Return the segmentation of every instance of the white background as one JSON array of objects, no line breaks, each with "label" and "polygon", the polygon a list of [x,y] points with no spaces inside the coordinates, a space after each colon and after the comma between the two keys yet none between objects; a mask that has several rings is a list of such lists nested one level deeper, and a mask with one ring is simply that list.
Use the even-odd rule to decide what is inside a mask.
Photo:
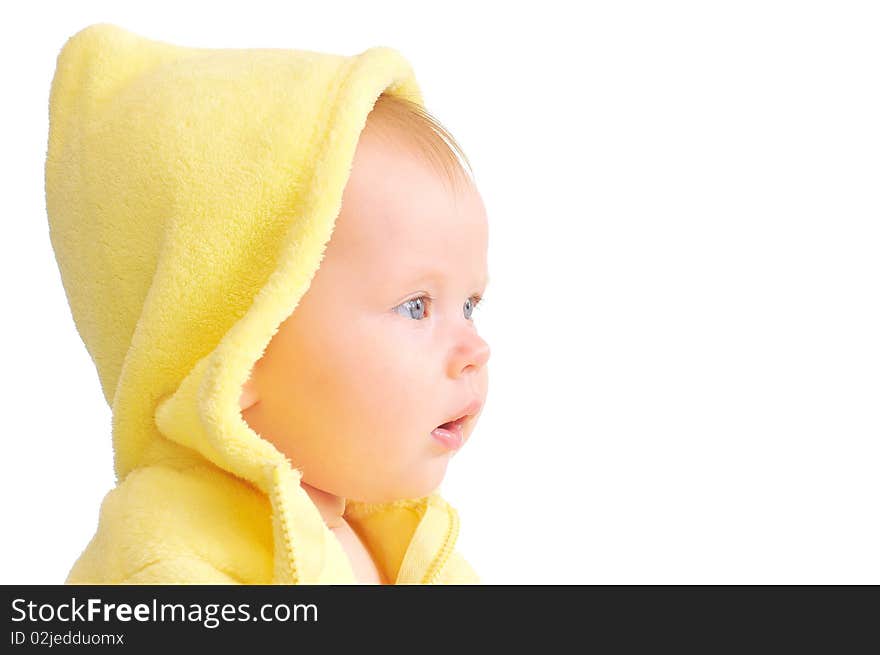
[{"label": "white background", "polygon": [[150,38],[203,47],[289,47],[352,55],[377,44],[398,48],[412,63],[430,111],[454,134],[472,161],[489,216],[491,285],[477,319],[492,348],[489,399],[472,441],[454,459],[441,489],[463,519],[458,547],[488,583],[880,583],[880,406],[880,20],[869,2],[625,2],[587,3],[249,2],[233,3],[27,3],[2,20],[4,232],[2,240],[4,411],[2,466],[3,531],[0,583],[60,583],[94,532],[101,500],[113,484],[109,410],[101,395],[97,375],[72,321],[48,236],[43,183],[50,84],[56,56],[67,38],[93,22],[112,22]]}]

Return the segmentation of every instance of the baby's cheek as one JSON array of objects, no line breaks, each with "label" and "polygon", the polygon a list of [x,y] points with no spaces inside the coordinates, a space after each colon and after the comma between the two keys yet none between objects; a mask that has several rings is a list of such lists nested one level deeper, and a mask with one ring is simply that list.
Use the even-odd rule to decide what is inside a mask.
[{"label": "baby's cheek", "polygon": [[448,399],[437,399],[439,373],[435,370],[437,366],[419,335],[382,323],[382,328],[358,335],[344,355],[345,364],[337,374],[343,377],[341,386],[349,388],[342,400],[347,403],[346,411],[357,415],[359,420],[382,426],[384,432],[407,431],[404,426],[423,425],[441,420],[435,416],[439,404],[441,413],[448,410]]}]

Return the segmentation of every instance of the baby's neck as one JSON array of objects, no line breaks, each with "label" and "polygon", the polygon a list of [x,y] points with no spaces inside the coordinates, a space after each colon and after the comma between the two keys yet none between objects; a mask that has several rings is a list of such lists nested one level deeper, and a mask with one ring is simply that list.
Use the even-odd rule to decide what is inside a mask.
[{"label": "baby's neck", "polygon": [[328,527],[332,529],[343,527],[347,525],[343,517],[346,506],[346,499],[342,497],[331,494],[301,481],[301,486],[307,493],[315,504]]}]

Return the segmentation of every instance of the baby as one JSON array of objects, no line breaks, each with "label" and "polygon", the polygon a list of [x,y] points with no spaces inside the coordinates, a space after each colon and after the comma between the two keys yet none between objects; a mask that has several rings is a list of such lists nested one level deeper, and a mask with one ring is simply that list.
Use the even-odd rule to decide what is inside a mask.
[{"label": "baby", "polygon": [[347,498],[377,502],[424,496],[439,486],[450,459],[470,436],[486,398],[489,347],[479,335],[472,315],[487,285],[487,217],[479,195],[471,184],[456,190],[457,174],[448,186],[426,158],[419,138],[442,146],[416,108],[396,98],[380,96],[360,139],[332,237],[320,267],[294,314],[282,324],[244,387],[241,399],[242,413],[250,426],[304,469],[302,485],[350,557],[361,582],[379,582],[382,574],[343,516]]},{"label": "baby", "polygon": [[50,235],[74,321],[96,366],[105,398],[112,407],[115,484],[102,501],[96,532],[67,575],[67,584],[201,583],[206,584],[478,584],[479,578],[456,547],[460,517],[437,491],[451,459],[469,440],[487,399],[489,346],[478,334],[474,314],[488,284],[486,212],[474,182],[459,163],[455,141],[426,111],[410,64],[397,51],[380,46],[350,57],[299,50],[190,48],[149,39],[106,22],[85,28],[69,39],[60,52],[50,94],[46,186]]}]

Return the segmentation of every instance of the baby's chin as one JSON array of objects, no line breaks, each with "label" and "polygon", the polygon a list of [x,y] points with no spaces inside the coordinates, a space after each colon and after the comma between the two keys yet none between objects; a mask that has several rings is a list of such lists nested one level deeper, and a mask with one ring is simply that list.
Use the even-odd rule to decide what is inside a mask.
[{"label": "baby's chin", "polygon": [[444,479],[448,465],[449,457],[434,457],[422,462],[419,467],[414,466],[400,470],[395,473],[388,472],[371,476],[361,481],[348,497],[362,502],[373,503],[379,503],[418,498],[424,497],[436,491]]}]

